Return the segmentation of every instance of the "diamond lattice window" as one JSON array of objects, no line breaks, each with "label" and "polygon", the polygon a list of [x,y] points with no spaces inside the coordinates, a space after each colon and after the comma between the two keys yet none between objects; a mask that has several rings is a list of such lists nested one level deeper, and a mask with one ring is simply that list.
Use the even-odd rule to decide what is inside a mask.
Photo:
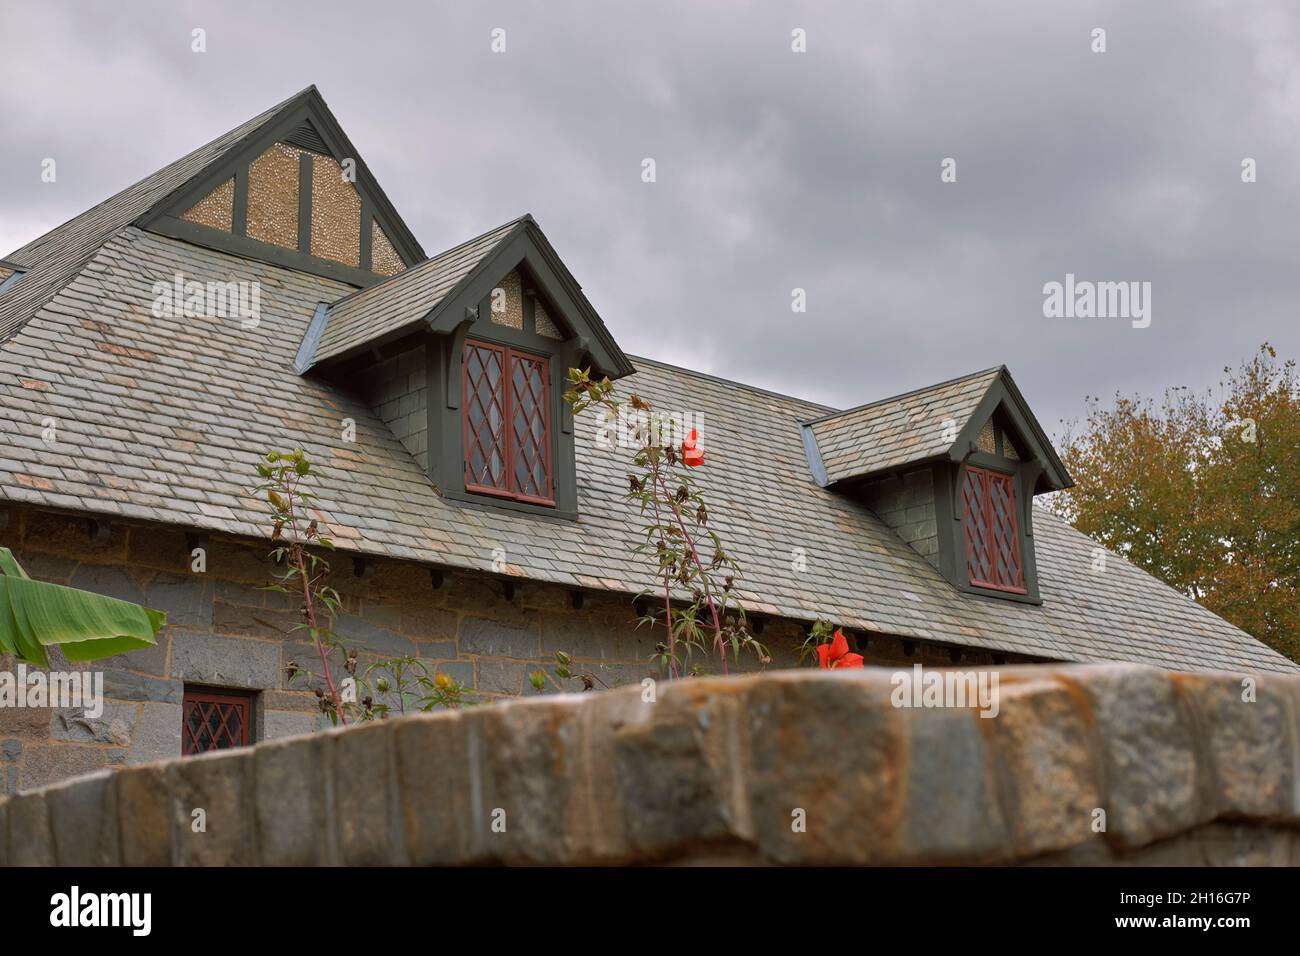
[{"label": "diamond lattice window", "polygon": [[183,700],[182,754],[189,755],[248,745],[251,741],[252,695],[226,691],[214,691],[186,688]]},{"label": "diamond lattice window", "polygon": [[979,468],[967,467],[963,483],[963,497],[967,568],[970,585],[1017,593],[1026,593],[1020,547],[1013,476]]},{"label": "diamond lattice window", "polygon": [[548,359],[506,347],[471,340],[465,343],[463,367],[463,392],[465,480],[468,491],[545,505],[554,505],[551,454],[549,384],[549,364]]}]

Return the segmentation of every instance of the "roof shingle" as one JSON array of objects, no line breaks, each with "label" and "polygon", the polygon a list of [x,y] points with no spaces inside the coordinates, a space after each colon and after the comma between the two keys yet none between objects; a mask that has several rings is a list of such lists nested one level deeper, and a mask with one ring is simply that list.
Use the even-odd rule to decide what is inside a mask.
[{"label": "roof shingle", "polygon": [[[340,299],[347,285],[128,228],[112,239],[0,349],[0,499],[263,537],[268,531],[264,503],[248,495],[254,464],[268,449],[302,446],[319,466],[319,516],[343,549],[462,568],[492,570],[495,548],[504,548],[511,573],[556,584],[637,592],[650,583],[651,569],[634,549],[639,520],[626,500],[624,456],[597,443],[589,416],[576,422],[579,519],[570,522],[508,510],[468,507],[443,497],[382,421],[358,399],[294,372],[295,354],[316,304]],[[1037,606],[962,594],[865,507],[810,480],[799,423],[827,417],[825,407],[641,359],[627,384],[665,411],[699,412],[709,464],[699,477],[718,532],[743,565],[739,594],[752,611],[806,620],[824,617],[848,627],[999,651],[1076,661],[1129,660],[1168,668],[1292,671],[1296,665],[1113,554],[1103,575],[1091,570],[1097,544],[1039,508],[1034,534],[1044,604]],[[179,272],[196,281],[259,281],[262,289],[262,319],[255,328],[215,317],[166,322],[151,316],[152,282]],[[940,403],[908,403],[907,422],[930,422]],[[954,390],[961,408],[981,386],[977,376]],[[43,420],[58,421],[57,442],[42,441]],[[345,417],[356,421],[356,442],[342,439]],[[806,571],[791,571],[795,549],[804,549]],[[872,417],[863,408],[844,416]]]},{"label": "roof shingle", "polygon": [[309,87],[181,158],[24,246],[6,257],[29,270],[0,300],[0,343],[6,339],[67,283],[106,242],[161,201],[246,141],[315,90]]},{"label": "roof shingle", "polygon": [[482,261],[525,220],[521,217],[415,265],[380,283],[347,296],[330,308],[328,321],[313,360],[321,361],[338,356],[358,346],[370,343],[415,325],[438,305]]},{"label": "roof shingle", "polygon": [[826,416],[807,425],[814,437],[828,484],[868,475],[943,455],[952,447],[956,436],[967,423],[993,383],[1004,370],[999,367],[970,374],[953,380]]}]

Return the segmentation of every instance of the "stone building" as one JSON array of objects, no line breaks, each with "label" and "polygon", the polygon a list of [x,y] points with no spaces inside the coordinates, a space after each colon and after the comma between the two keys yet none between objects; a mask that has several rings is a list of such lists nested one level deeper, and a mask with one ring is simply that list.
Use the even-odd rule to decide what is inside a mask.
[{"label": "stone building", "polygon": [[650,659],[660,635],[634,625],[636,595],[653,583],[635,512],[625,499],[628,450],[589,416],[571,417],[561,398],[566,368],[586,365],[698,427],[707,465],[698,472],[716,530],[742,564],[738,593],[778,666],[793,666],[809,624],[821,618],[843,626],[869,663],[973,664],[1128,661],[1181,670],[1296,671],[1295,665],[1033,505],[1035,496],[1068,487],[1071,480],[1006,368],[994,368],[844,411],[625,354],[535,220],[527,215],[428,258],[313,86],[7,256],[0,264],[0,534],[32,576],[136,601],[168,612],[157,646],[91,665],[103,674],[107,702],[101,716],[48,708],[0,708],[0,778],[6,791],[36,787],[80,772],[180,755],[185,725],[218,714],[224,744],[306,733],[323,721],[313,691],[287,674],[311,655],[295,634],[297,602],[261,588],[272,576],[267,505],[251,494],[255,463],[270,449],[304,448],[319,470],[317,520],[336,545],[333,581],[344,601],[336,632],[364,657],[416,655],[488,698],[533,693],[528,674],[546,671],[546,694],[577,687],[554,672],[558,650],[611,686],[658,674]]}]

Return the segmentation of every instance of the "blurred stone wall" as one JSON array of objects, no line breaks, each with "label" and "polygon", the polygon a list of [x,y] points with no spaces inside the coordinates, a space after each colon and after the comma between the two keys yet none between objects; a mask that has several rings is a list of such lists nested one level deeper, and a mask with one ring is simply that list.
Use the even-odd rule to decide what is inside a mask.
[{"label": "blurred stone wall", "polygon": [[609,864],[645,862],[783,864],[1054,864],[1294,865],[1300,862],[1300,676],[1186,675],[1118,664],[1004,668],[997,715],[986,719],[970,708],[895,707],[891,670],[795,671],[659,683],[653,698],[642,687],[561,696],[389,720],[213,754],[97,774],[0,800],[0,862],[12,865]]}]

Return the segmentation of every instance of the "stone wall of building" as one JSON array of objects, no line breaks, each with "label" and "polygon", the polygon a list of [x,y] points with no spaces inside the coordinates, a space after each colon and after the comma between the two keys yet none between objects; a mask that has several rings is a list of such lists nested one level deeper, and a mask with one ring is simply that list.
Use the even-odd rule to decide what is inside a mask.
[{"label": "stone wall of building", "polygon": [[373,364],[357,372],[351,386],[363,400],[375,410],[423,469],[428,469],[428,411],[426,350],[420,345]]},{"label": "stone wall of building", "polygon": [[[107,772],[0,800],[0,865],[607,864],[647,862],[789,864],[1046,864],[1300,865],[1300,676],[1187,675],[1130,665],[1003,668],[996,717],[957,707],[898,707],[889,669],[840,672],[800,671],[658,683],[653,695],[641,686],[394,719],[215,754]],[[199,833],[192,823],[201,808],[206,824]]]},{"label": "stone wall of building", "polygon": [[932,564],[938,566],[939,543],[935,505],[933,472],[927,467],[898,475],[893,475],[863,483],[861,491],[862,501],[888,526]]},{"label": "stone wall of building", "polygon": [[[140,603],[167,612],[169,624],[160,634],[157,647],[73,668],[52,648],[54,668],[103,671],[106,706],[99,719],[53,709],[0,707],[0,792],[14,793],[99,769],[138,764],[181,754],[182,696],[186,684],[255,691],[255,740],[268,740],[327,727],[312,687],[322,681],[288,680],[290,662],[320,675],[315,649],[290,633],[300,617],[295,597],[262,589],[278,571],[268,558],[269,543],[193,535],[175,527],[92,520],[12,507],[0,510],[0,545],[12,549],[30,576]],[[438,571],[411,562],[358,560],[342,552],[330,556],[343,607],[335,629],[347,646],[359,649],[361,666],[383,658],[413,655],[472,689],[481,701],[536,694],[527,676],[540,669],[547,674],[546,694],[581,689],[581,681],[555,676],[555,653],[562,650],[573,658],[573,670],[593,673],[601,686],[615,687],[660,674],[650,659],[662,632],[636,627],[631,595],[587,592],[469,572]],[[949,666],[995,662],[991,656],[916,642],[856,635],[855,644],[871,662]],[[805,624],[769,619],[759,638],[771,648],[774,667],[796,667]],[[207,569],[193,572],[193,548],[203,547]],[[0,671],[14,671],[14,661],[0,656]],[[341,676],[343,662],[335,657],[332,671]],[[740,669],[756,669],[751,658]]]}]

